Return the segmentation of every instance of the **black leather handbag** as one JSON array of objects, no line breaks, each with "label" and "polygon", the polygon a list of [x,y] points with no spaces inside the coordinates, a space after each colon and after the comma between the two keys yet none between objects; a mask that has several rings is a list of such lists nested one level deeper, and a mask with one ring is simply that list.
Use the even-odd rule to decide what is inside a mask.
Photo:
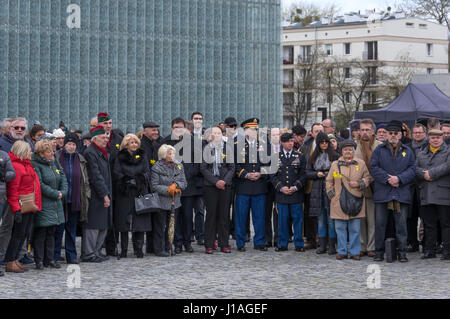
[{"label": "black leather handbag", "polygon": [[[341,182],[342,188],[339,200],[342,211],[346,214],[351,217],[355,217],[356,216],[361,212],[363,203],[363,196],[359,197],[356,196],[350,193],[346,187],[345,187],[343,182]],[[338,166],[340,176],[341,174],[341,169],[339,165]]]},{"label": "black leather handbag", "polygon": [[155,192],[156,193],[151,193],[143,195],[140,196],[135,198],[135,210],[137,215],[152,213],[160,211],[161,207],[159,197],[157,193]]},{"label": "black leather handbag", "polygon": [[[135,198],[135,211],[137,215],[140,215],[150,213],[159,212],[161,208],[160,200],[159,197],[158,193],[154,192],[150,192],[150,193],[142,195],[139,196]],[[149,190],[150,189],[150,185],[147,174],[145,176],[147,184]]]}]

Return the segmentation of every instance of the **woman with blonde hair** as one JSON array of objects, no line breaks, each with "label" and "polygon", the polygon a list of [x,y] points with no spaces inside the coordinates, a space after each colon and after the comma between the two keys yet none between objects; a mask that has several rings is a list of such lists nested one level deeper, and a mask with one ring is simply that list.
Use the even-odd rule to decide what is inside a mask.
[{"label": "woman with blonde hair", "polygon": [[120,257],[126,258],[129,239],[129,231],[132,232],[133,245],[135,255],[139,258],[143,258],[144,232],[151,231],[152,227],[151,221],[152,219],[151,214],[136,214],[134,203],[134,199],[140,195],[144,195],[149,193],[149,184],[148,182],[150,173],[149,162],[147,155],[144,150],[140,148],[141,142],[139,138],[133,134],[127,134],[122,141],[118,155],[114,164],[112,175],[113,179],[113,184],[116,188],[116,194],[114,210],[114,227],[116,231],[120,233],[121,252]]},{"label": "woman with blonde hair", "polygon": [[16,178],[7,183],[7,198],[14,220],[11,238],[5,255],[6,271],[11,272],[20,273],[28,270],[22,266],[18,260],[18,255],[27,235],[27,231],[32,220],[32,216],[34,212],[22,213],[22,209],[19,196],[34,193],[36,209],[36,211],[41,210],[41,189],[39,179],[30,161],[32,154],[30,145],[26,142],[22,141],[16,141],[13,145],[9,153],[10,159],[16,173]]},{"label": "woman with blonde hair", "polygon": [[161,207],[161,212],[153,213],[153,218],[152,225],[154,253],[158,256],[163,257],[169,256],[168,250],[169,250],[167,225],[170,218],[170,212],[173,199],[174,201],[175,215],[179,213],[179,209],[181,206],[181,191],[187,187],[187,183],[184,171],[183,164],[175,160],[175,147],[164,144],[158,149],[158,162],[152,166],[151,177],[151,186],[152,190],[157,192],[159,196]]},{"label": "woman with blonde hair", "polygon": [[33,154],[31,162],[39,178],[42,191],[42,210],[35,216],[34,221],[33,241],[34,249],[34,257],[37,269],[41,270],[45,267],[59,268],[61,267],[54,258],[55,250],[55,235],[57,226],[65,223],[65,218],[63,206],[63,202],[67,195],[68,191],[68,183],[63,169],[54,155],[54,142],[47,140],[41,140],[36,143],[35,148],[35,153]]}]

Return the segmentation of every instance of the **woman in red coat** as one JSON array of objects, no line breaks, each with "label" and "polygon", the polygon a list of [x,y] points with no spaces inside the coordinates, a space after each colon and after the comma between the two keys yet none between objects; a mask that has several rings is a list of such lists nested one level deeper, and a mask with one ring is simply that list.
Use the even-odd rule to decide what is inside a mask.
[{"label": "woman in red coat", "polygon": [[18,260],[18,255],[27,235],[27,231],[32,220],[33,213],[21,213],[21,206],[19,202],[19,196],[29,194],[35,192],[35,203],[38,208],[38,211],[42,209],[41,204],[41,193],[39,180],[30,161],[32,153],[29,144],[23,141],[16,141],[12,147],[9,154],[13,166],[16,172],[16,178],[7,184],[7,191],[8,203],[14,218],[14,223],[12,231],[12,235],[5,255],[6,267],[6,272],[23,272],[28,270],[20,264]]}]

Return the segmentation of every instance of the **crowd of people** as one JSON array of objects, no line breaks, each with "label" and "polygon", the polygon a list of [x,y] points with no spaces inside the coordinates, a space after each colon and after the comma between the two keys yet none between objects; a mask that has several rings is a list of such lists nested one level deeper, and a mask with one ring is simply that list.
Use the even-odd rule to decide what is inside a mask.
[{"label": "crowd of people", "polygon": [[[108,113],[101,113],[91,120],[89,133],[82,136],[82,131],[68,130],[63,123],[50,134],[38,121],[29,129],[26,118],[4,119],[1,124],[0,151],[0,258],[7,272],[19,273],[27,271],[26,264],[34,264],[37,270],[61,267],[63,238],[66,262],[73,265],[82,262],[100,263],[112,257],[128,258],[130,231],[134,256],[142,259],[146,253],[161,257],[194,252],[192,242],[197,241],[206,254],[231,252],[230,237],[236,240],[237,251],[244,252],[250,239],[250,215],[254,231],[253,248],[261,252],[273,246],[276,252],[287,251],[291,242],[298,253],[312,248],[319,254],[336,255],[336,260],[349,259],[357,260],[366,255],[377,261],[384,261],[386,238],[395,238],[396,248],[394,258],[402,262],[408,262],[407,252],[418,252],[421,244],[424,260],[442,254],[441,260],[450,260],[450,146],[450,124],[440,124],[438,119],[429,119],[427,125],[415,124],[411,131],[406,124],[394,120],[376,125],[370,118],[350,123],[350,128],[336,132],[336,124],[331,118],[315,124],[308,130],[300,125],[287,129],[261,129],[258,118],[249,119],[239,124],[233,116],[208,129],[203,128],[203,114],[195,111],[189,120],[174,118],[171,123],[171,134],[163,139],[157,123],[145,122],[142,130],[134,134],[115,129]],[[136,211],[135,199],[149,193],[158,194],[158,209],[143,213]],[[76,237],[81,235],[81,253],[77,252]]]}]

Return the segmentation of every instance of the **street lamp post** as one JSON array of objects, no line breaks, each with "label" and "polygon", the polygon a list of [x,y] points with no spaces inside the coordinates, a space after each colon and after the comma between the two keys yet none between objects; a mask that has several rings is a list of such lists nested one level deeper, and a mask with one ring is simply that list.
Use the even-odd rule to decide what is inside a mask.
[{"label": "street lamp post", "polygon": [[329,90],[329,94],[328,101],[329,103],[328,118],[331,118],[331,103],[332,99],[331,88],[331,84],[332,70],[330,69],[328,73]]}]

